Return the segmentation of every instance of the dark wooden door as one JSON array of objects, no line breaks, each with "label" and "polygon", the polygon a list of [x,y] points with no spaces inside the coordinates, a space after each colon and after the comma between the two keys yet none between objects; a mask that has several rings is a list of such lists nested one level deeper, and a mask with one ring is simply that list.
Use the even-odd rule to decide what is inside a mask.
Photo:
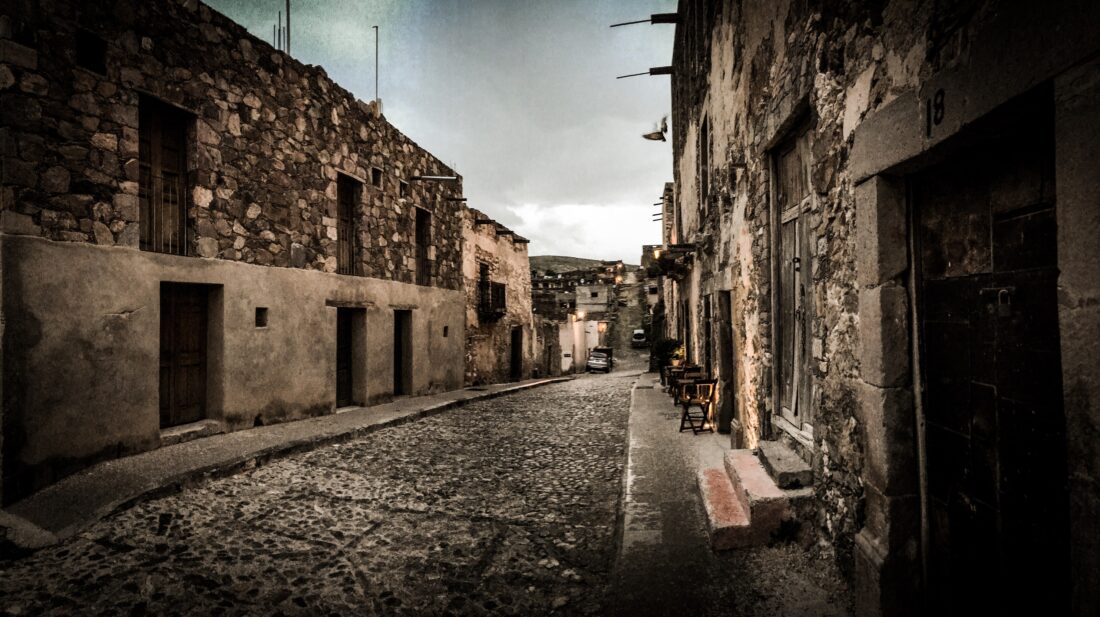
[{"label": "dark wooden door", "polygon": [[411,393],[412,381],[412,351],[411,347],[412,327],[412,315],[410,310],[394,310],[393,368],[394,382],[393,395],[405,395]]},{"label": "dark wooden door", "polygon": [[779,223],[779,249],[778,270],[779,278],[777,315],[779,352],[779,406],[781,416],[800,430],[809,429],[812,424],[810,396],[810,358],[808,352],[812,321],[812,292],[810,244],[811,234],[807,224],[808,213],[813,205],[809,181],[810,151],[808,141],[808,131],[803,130],[777,149],[775,157],[776,183],[775,193]]},{"label": "dark wooden door", "polygon": [[1057,312],[1057,252],[1051,99],[1049,91],[1013,104],[987,120],[983,133],[994,137],[915,177],[912,186],[919,256],[919,308],[925,427],[929,615],[1003,614],[1068,614],[1068,503],[1064,454],[1065,435]]},{"label": "dark wooden door", "polygon": [[429,251],[431,244],[431,215],[428,211],[421,208],[414,208],[416,215],[415,221],[416,269],[416,283],[420,285],[431,285],[431,262],[429,258]]},{"label": "dark wooden door", "polygon": [[200,285],[178,284],[161,284],[160,370],[160,423],[162,428],[199,421],[205,418],[206,407],[207,287]]},{"label": "dark wooden door", "polygon": [[336,406],[341,407],[353,404],[353,395],[352,391],[353,351],[352,337],[353,325],[353,310],[344,308],[337,308],[336,357]]},{"label": "dark wooden door", "polygon": [[511,333],[511,351],[510,376],[513,381],[521,379],[523,375],[523,331],[521,327],[513,327]]},{"label": "dark wooden door", "polygon": [[356,249],[357,245],[357,228],[356,221],[357,207],[361,190],[361,183],[347,176],[338,175],[337,187],[337,273],[353,275],[358,273],[356,266],[358,258]]},{"label": "dark wooden door", "polygon": [[[732,320],[731,291],[719,291],[718,296],[718,316],[717,325],[718,329],[719,387],[718,430],[723,433],[731,432],[735,410],[735,364],[734,337]],[[741,447],[742,434],[734,434],[731,442],[735,448]]]},{"label": "dark wooden door", "polygon": [[187,253],[186,218],[186,128],[190,118],[181,111],[148,97],[142,97],[139,104],[139,166],[140,246],[142,250],[183,255]]}]

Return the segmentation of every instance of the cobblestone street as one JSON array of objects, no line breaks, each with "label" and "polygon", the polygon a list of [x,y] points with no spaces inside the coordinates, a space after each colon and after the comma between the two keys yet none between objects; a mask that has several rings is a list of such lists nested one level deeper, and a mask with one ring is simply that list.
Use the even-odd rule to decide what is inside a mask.
[{"label": "cobblestone street", "polygon": [[102,520],[71,540],[18,561],[0,563],[0,613],[9,615],[128,614],[601,614],[615,551],[615,525],[621,488],[630,387],[637,374],[618,371],[478,403],[342,444],[292,456],[235,476],[213,480],[172,496],[146,502]]}]

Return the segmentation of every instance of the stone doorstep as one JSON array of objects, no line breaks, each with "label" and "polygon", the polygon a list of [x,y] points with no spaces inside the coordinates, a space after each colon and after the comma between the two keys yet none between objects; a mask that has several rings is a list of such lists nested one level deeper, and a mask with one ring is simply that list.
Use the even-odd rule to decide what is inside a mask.
[{"label": "stone doorstep", "polygon": [[781,489],[794,489],[813,486],[813,475],[811,467],[793,450],[779,441],[760,441],[758,448],[758,455],[761,462],[770,476]]},{"label": "stone doorstep", "polygon": [[712,548],[719,551],[768,544],[784,521],[795,518],[796,512],[804,512],[806,507],[813,505],[813,487],[784,490],[779,488],[767,473],[762,463],[751,450],[734,450],[726,453],[723,462],[723,467],[701,467],[697,473],[697,480],[707,517],[707,522]]},{"label": "stone doorstep", "polygon": [[705,467],[698,470],[697,479],[706,514],[708,531],[712,549],[718,551],[745,547],[753,545],[752,530],[748,516],[741,504],[731,481],[723,468]]},{"label": "stone doorstep", "polygon": [[763,465],[751,450],[739,449],[727,452],[724,461],[725,468],[741,505],[748,513],[750,521],[754,529],[766,538],[779,528],[780,524],[790,517],[790,505],[786,494],[779,488],[768,474]]},{"label": "stone doorstep", "polygon": [[161,447],[173,445],[190,441],[201,438],[224,433],[226,432],[224,424],[216,420],[207,419],[200,421],[168,428],[160,431]]}]

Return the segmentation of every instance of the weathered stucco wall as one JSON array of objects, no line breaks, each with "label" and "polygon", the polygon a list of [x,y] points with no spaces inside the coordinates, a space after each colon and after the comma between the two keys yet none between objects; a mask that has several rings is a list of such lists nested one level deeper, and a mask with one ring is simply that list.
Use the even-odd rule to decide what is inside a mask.
[{"label": "weathered stucco wall", "polygon": [[[354,216],[358,230],[356,258],[361,275],[407,282],[415,280],[414,205],[432,211],[432,283],[452,290],[461,288],[459,203],[442,199],[460,193],[460,185],[410,181],[414,175],[454,175],[453,171],[409,139],[376,112],[328,78],[323,69],[301,64],[205,5],[192,0],[127,3],[87,3],[68,0],[16,0],[4,6],[6,37],[25,32],[18,42],[9,38],[0,71],[0,102],[3,108],[4,230],[59,240],[136,247],[139,243],[139,101],[145,94],[180,108],[190,117],[187,132],[188,254],[251,263],[336,272],[337,178],[341,172],[364,182]],[[77,30],[88,29],[107,43],[105,75],[75,65]],[[380,186],[372,186],[372,167],[381,170]],[[407,196],[400,195],[401,181],[407,181]]]},{"label": "weathered stucco wall", "polygon": [[[548,371],[542,365],[544,343],[534,328],[529,260],[526,241],[495,223],[475,224],[479,220],[489,221],[488,217],[474,209],[469,209],[463,223],[464,250],[462,256],[462,271],[465,282],[466,298],[466,383],[470,385],[511,381],[512,330],[521,327],[523,363],[521,377],[528,377],[537,366],[543,375]],[[506,285],[505,314],[497,318],[489,318],[479,313],[479,276],[481,263],[489,266],[490,281]]]},{"label": "weathered stucco wall", "polygon": [[[158,385],[161,281],[217,285],[211,296],[207,388],[207,418],[222,421],[228,430],[330,413],[336,408],[336,305],[366,309],[365,347],[352,364],[360,379],[366,379],[367,402],[387,401],[393,394],[393,309],[413,310],[413,395],[462,387],[463,315],[462,293],[389,281],[257,266],[221,260],[183,258],[121,248],[56,243],[37,238],[5,236],[3,244],[5,338],[4,343],[4,419],[7,474],[37,487],[92,461],[158,447],[160,440]],[[268,327],[255,327],[255,307],[268,307]]]}]

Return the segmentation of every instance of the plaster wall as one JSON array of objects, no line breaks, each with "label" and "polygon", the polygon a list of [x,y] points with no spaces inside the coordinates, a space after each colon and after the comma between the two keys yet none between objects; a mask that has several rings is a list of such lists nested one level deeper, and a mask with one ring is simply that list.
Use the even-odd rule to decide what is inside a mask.
[{"label": "plaster wall", "polygon": [[[462,292],[367,278],[250,265],[223,260],[184,258],[121,248],[56,242],[25,236],[2,236],[3,309],[6,325],[3,349],[5,474],[7,495],[26,493],[94,461],[154,448],[160,444],[158,383],[161,281],[213,285],[209,310],[207,415],[231,430],[334,412],[336,371],[336,305],[366,309],[366,337],[353,364],[371,404],[392,398],[393,309],[413,310],[413,395],[462,387],[464,308]],[[255,307],[268,307],[268,327],[255,327]]]}]

